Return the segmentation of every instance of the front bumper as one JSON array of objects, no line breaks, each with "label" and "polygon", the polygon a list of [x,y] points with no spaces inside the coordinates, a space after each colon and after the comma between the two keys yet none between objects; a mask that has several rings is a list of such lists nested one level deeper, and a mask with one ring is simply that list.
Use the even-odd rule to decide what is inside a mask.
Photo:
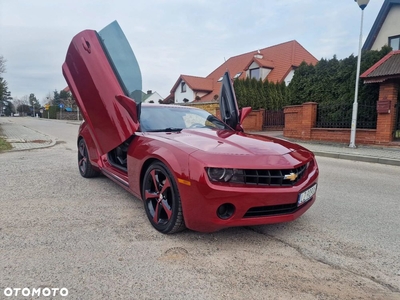
[{"label": "front bumper", "polygon": [[[213,232],[227,227],[260,225],[292,221],[298,218],[312,206],[316,199],[315,193],[310,200],[298,207],[297,204],[299,194],[317,183],[319,171],[315,160],[313,166],[308,169],[307,172],[300,182],[293,186],[283,187],[237,186],[219,185],[211,183],[204,171],[204,167],[191,165],[191,170],[197,170],[198,174],[191,173],[191,186],[179,184],[179,188],[185,221],[187,227],[193,230],[203,232]],[[218,216],[218,209],[225,204],[229,204],[233,209],[233,214],[228,218],[224,219]]]}]

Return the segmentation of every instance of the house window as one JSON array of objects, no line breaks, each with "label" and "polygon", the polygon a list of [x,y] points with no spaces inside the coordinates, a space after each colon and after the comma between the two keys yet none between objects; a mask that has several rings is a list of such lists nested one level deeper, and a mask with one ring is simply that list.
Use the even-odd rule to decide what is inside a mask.
[{"label": "house window", "polygon": [[400,35],[398,36],[389,37],[389,46],[394,50],[400,50]]},{"label": "house window", "polygon": [[181,92],[184,93],[186,92],[186,83],[185,82],[181,82]]},{"label": "house window", "polygon": [[234,77],[234,79],[236,79],[240,77],[242,73],[243,72],[241,72],[237,73]]},{"label": "house window", "polygon": [[250,69],[250,78],[254,78],[258,80],[260,79],[260,69],[258,68],[254,68],[256,69]]}]

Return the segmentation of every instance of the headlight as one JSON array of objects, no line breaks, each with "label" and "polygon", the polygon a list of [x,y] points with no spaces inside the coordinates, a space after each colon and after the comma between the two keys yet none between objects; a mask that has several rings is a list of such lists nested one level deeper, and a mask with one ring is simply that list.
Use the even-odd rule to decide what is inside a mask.
[{"label": "headlight", "polygon": [[243,183],[244,179],[243,174],[244,176],[243,170],[232,169],[226,168],[207,168],[207,172],[208,176],[211,181],[224,182],[228,182]]}]

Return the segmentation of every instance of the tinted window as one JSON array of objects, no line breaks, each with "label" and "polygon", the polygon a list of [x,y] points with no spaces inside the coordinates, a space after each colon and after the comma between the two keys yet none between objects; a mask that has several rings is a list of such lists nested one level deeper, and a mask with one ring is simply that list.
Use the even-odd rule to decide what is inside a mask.
[{"label": "tinted window", "polygon": [[214,116],[203,110],[169,105],[171,106],[159,106],[155,104],[154,106],[142,106],[140,125],[142,131],[162,131],[165,129],[184,129],[205,128],[230,129],[227,125]]},{"label": "tinted window", "polygon": [[260,79],[260,69],[258,68],[254,69],[250,69],[250,78],[254,78],[258,80]]},{"label": "tinted window", "polygon": [[100,39],[110,62],[125,94],[127,96],[134,99],[139,104],[142,100],[142,79],[140,69],[138,63],[129,43],[116,20],[99,32]]}]

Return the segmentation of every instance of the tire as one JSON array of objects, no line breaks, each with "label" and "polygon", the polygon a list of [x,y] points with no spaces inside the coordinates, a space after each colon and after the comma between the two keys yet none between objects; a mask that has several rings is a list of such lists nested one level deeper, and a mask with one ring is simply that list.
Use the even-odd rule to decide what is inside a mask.
[{"label": "tire", "polygon": [[82,177],[89,178],[95,177],[99,175],[100,173],[99,171],[95,170],[93,166],[90,162],[90,161],[86,144],[83,138],[79,140],[78,147],[78,165],[79,171]]},{"label": "tire", "polygon": [[180,196],[175,180],[171,173],[163,163],[159,162],[155,162],[149,166],[145,173],[142,186],[142,196],[147,217],[154,228],[160,232],[166,234],[172,234],[184,230],[186,227],[184,221]]}]

